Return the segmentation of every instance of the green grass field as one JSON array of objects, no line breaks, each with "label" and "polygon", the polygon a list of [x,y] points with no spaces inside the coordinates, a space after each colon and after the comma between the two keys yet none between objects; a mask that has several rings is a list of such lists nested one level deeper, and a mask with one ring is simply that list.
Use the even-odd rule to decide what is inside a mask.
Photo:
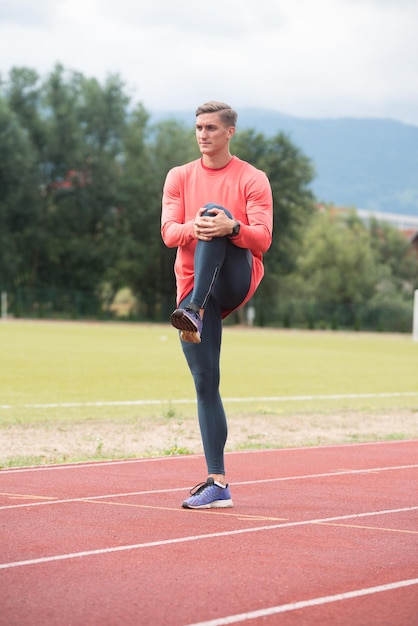
[{"label": "green grass field", "polygon": [[[182,420],[195,416],[194,391],[175,330],[165,325],[12,321],[3,321],[0,325],[2,356],[0,368],[0,434],[12,426],[67,427],[73,423],[87,422],[145,420],[149,426],[170,415]],[[261,414],[279,417],[296,413],[326,413],[341,411],[375,412],[400,409],[418,412],[418,346],[409,335],[364,334],[360,333],[287,331],[267,329],[245,329],[226,326],[224,332],[222,362],[222,392],[229,417]]]}]

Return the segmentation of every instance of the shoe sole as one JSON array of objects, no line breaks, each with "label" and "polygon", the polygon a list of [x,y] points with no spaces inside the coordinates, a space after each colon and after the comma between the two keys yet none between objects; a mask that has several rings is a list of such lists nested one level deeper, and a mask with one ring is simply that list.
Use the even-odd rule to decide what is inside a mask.
[{"label": "shoe sole", "polygon": [[201,343],[201,337],[196,325],[185,315],[180,311],[175,311],[171,316],[171,324],[176,328],[182,332],[181,337],[183,341],[194,343]]},{"label": "shoe sole", "polygon": [[196,332],[198,329],[196,324],[186,315],[180,310],[175,310],[171,315],[171,321],[172,325],[180,330],[191,331]]},{"label": "shoe sole", "polygon": [[196,506],[190,505],[184,501],[181,507],[188,509],[200,509],[223,508],[229,508],[233,507],[233,502],[231,498],[227,500],[219,500],[215,501],[202,505]]}]

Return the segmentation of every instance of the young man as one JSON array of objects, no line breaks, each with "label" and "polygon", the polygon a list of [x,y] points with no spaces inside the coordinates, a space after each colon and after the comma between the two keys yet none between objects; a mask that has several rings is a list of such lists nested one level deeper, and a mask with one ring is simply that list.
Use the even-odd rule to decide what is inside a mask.
[{"label": "young man", "polygon": [[229,143],[235,132],[237,114],[228,104],[211,100],[196,110],[196,138],[202,157],[190,163],[174,168],[167,174],[163,194],[161,232],[164,243],[169,247],[178,247],[174,269],[177,286],[177,308],[171,315],[171,324],[179,330],[182,348],[194,381],[197,397],[198,416],[208,474],[207,480],[193,488],[181,506],[194,509],[233,506],[229,487],[225,479],[224,452],[227,435],[227,422],[219,390],[222,319],[245,303],[252,297],[264,274],[262,255],[270,246],[272,239],[273,208],[270,184],[265,174],[230,153]]}]

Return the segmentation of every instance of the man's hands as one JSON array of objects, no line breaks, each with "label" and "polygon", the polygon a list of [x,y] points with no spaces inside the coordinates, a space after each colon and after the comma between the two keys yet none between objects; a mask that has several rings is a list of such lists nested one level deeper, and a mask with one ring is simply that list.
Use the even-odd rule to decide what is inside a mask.
[{"label": "man's hands", "polygon": [[223,210],[215,208],[210,209],[211,216],[202,216],[208,209],[203,207],[199,209],[196,215],[194,223],[194,236],[198,239],[205,241],[209,241],[214,237],[224,237],[222,236],[230,235],[235,224],[235,220],[228,217]]}]

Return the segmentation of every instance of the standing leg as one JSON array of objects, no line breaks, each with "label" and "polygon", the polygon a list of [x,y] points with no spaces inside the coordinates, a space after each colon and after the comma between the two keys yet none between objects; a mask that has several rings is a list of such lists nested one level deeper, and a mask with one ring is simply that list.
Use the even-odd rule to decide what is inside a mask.
[{"label": "standing leg", "polygon": [[[197,344],[181,341],[183,351],[193,378],[196,391],[198,416],[207,467],[208,475],[225,475],[224,458],[224,449],[227,437],[227,425],[225,413],[219,390],[220,376],[220,369],[219,364],[221,345],[222,331],[221,310],[215,300],[210,299],[205,310],[205,327],[201,343]],[[187,306],[187,299],[181,304]]]},{"label": "standing leg", "polygon": [[[183,508],[207,508],[233,506],[229,488],[225,480],[224,450],[227,437],[227,422],[219,389],[220,379],[220,356],[222,336],[222,311],[237,308],[247,295],[251,280],[251,254],[246,250],[237,247],[223,237],[224,261],[213,268],[213,275],[208,274],[208,291],[202,302],[204,306],[204,328],[201,335],[201,343],[182,341],[182,348],[192,374],[196,391],[199,424],[209,477],[183,504]],[[205,259],[206,254],[210,257],[213,252],[211,242],[200,242],[203,250],[199,256],[198,266],[206,269],[210,266],[209,258]],[[180,304],[180,311],[187,310],[194,296],[195,290]]]},{"label": "standing leg", "polygon": [[227,437],[227,422],[219,390],[220,373],[219,368],[222,328],[221,310],[218,303],[213,298],[209,298],[205,312],[205,329],[199,344],[182,341],[182,347],[194,380],[197,398],[198,419],[207,466],[208,476],[207,480],[191,490],[191,495],[183,502],[182,507],[191,509],[230,507],[233,505],[229,487],[225,482],[224,449]]},{"label": "standing leg", "polygon": [[207,242],[199,242],[196,252],[196,273],[199,277],[196,282],[201,286],[201,292],[195,289],[180,305],[179,311],[189,310],[190,303],[194,302],[200,307],[204,308],[204,328],[201,335],[201,343],[180,342],[193,377],[197,396],[198,416],[209,476],[220,478],[225,474],[224,463],[224,449],[227,436],[227,424],[219,389],[220,379],[220,356],[222,336],[222,311],[236,309],[245,298],[249,290],[251,279],[251,254],[246,250],[235,246],[226,238],[220,238]]},{"label": "standing leg", "polygon": [[[206,508],[232,506],[228,485],[225,484],[224,450],[227,437],[227,422],[219,389],[220,379],[220,355],[222,336],[222,312],[239,307],[248,293],[251,284],[252,264],[252,255],[248,250],[236,247],[228,237],[221,237],[206,241],[197,241],[194,259],[194,285],[192,293],[182,301],[171,317],[172,324],[181,331],[180,335],[183,350],[194,380],[197,398],[198,417],[208,472],[208,479],[182,504],[186,508]],[[231,217],[227,209],[222,209]],[[207,205],[209,214],[211,205]]]}]

